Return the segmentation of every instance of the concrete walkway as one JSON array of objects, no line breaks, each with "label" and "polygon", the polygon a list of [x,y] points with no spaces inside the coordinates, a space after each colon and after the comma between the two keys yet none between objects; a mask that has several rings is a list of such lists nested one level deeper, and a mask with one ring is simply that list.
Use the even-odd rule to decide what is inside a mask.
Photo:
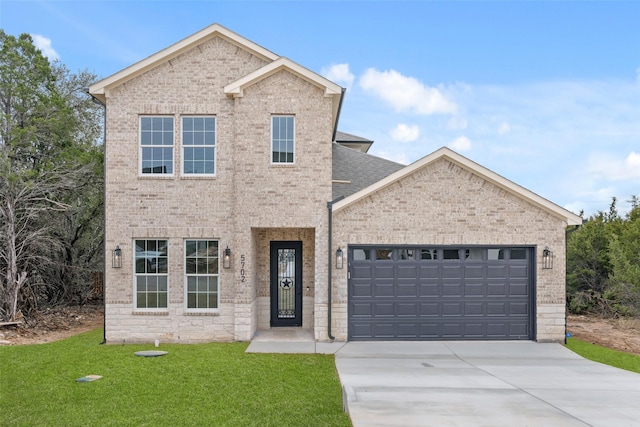
[{"label": "concrete walkway", "polygon": [[558,344],[544,344],[532,342],[349,342],[336,352],[336,365],[342,385],[346,409],[350,414],[354,427],[387,426],[640,426],[640,375],[586,360]]}]

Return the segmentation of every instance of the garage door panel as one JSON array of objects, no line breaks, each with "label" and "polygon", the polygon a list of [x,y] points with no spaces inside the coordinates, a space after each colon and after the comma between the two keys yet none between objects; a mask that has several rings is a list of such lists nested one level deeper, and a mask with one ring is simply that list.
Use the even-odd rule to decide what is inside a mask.
[{"label": "garage door panel", "polygon": [[373,303],[365,303],[353,302],[349,305],[352,316],[356,318],[359,317],[371,318],[374,314],[373,307]]},{"label": "garage door panel", "polygon": [[[349,259],[349,273],[348,336],[350,340],[432,340],[531,339],[533,332],[533,279],[530,275],[532,258],[528,253],[515,260],[510,259],[511,249],[484,249],[476,247],[471,249],[447,249],[448,256],[444,257],[441,249],[428,248],[428,257],[422,259],[422,249],[414,247],[366,247],[362,250],[375,255],[370,259]],[[382,259],[375,260],[379,253],[383,255]],[[410,253],[415,253],[416,258],[411,258]]]},{"label": "garage door panel", "polygon": [[459,265],[451,264],[448,265],[444,264],[441,270],[441,278],[446,279],[460,279],[464,277],[464,270],[463,266]]},{"label": "garage door panel", "polygon": [[413,264],[409,264],[399,263],[397,267],[397,279],[417,279],[419,276],[419,270],[417,265]]},{"label": "garage door panel", "polygon": [[486,274],[485,267],[482,265],[473,264],[471,265],[465,265],[464,268],[464,277],[467,279],[476,279],[483,278]]},{"label": "garage door panel", "polygon": [[402,298],[417,298],[419,295],[418,290],[418,286],[415,281],[398,280],[397,287],[397,297]]},{"label": "garage door panel", "polygon": [[441,304],[442,309],[441,310],[441,316],[461,316],[463,313],[463,304],[459,302],[445,302]]},{"label": "garage door panel", "polygon": [[464,304],[464,313],[465,317],[472,316],[483,316],[485,313],[485,308],[486,304],[481,302],[476,302],[468,303],[468,302]]},{"label": "garage door panel", "polygon": [[373,304],[373,315],[378,318],[379,317],[395,317],[394,302],[378,302]]},{"label": "garage door panel", "polygon": [[387,278],[394,278],[394,267],[391,261],[384,261],[384,265],[374,265],[372,273],[373,273],[373,277],[382,279]]},{"label": "garage door panel", "polygon": [[434,263],[432,262],[422,262],[418,267],[419,277],[423,279],[439,279],[441,275],[441,269],[439,265]]},{"label": "garage door panel", "polygon": [[385,282],[375,281],[372,287],[373,293],[373,297],[389,297],[394,296],[394,282]]},{"label": "garage door panel", "polygon": [[516,283],[512,282],[508,284],[509,294],[511,296],[526,296],[528,293],[528,287],[526,283]]},{"label": "garage door panel", "polygon": [[487,286],[487,296],[496,297],[507,297],[508,294],[507,289],[507,284],[505,283],[488,283]]},{"label": "garage door panel", "polygon": [[412,303],[397,303],[396,308],[398,317],[407,316],[414,317],[414,318],[418,316],[418,304],[414,302]]},{"label": "garage door panel", "polygon": [[438,317],[442,314],[440,309],[441,303],[437,302],[427,303],[424,302],[419,304],[420,316],[425,317],[431,316]]},{"label": "garage door panel", "polygon": [[373,296],[372,292],[372,288],[369,281],[364,281],[360,280],[352,282],[351,291],[351,296],[356,298],[361,297],[371,297]]},{"label": "garage door panel", "polygon": [[529,313],[529,304],[526,302],[519,303],[515,302],[511,302],[510,304],[509,302],[509,314],[512,315],[518,315],[527,316]]},{"label": "garage door panel", "polygon": [[440,287],[439,283],[421,283],[419,284],[419,288],[420,296],[423,297],[439,297],[440,295]]},{"label": "garage door panel", "polygon": [[450,297],[452,296],[456,297],[460,297],[463,293],[463,287],[461,283],[443,283],[442,286],[442,296],[445,297]]},{"label": "garage door panel", "polygon": [[464,286],[464,296],[469,297],[482,297],[485,295],[486,291],[484,285],[481,283],[465,283]]},{"label": "garage door panel", "polygon": [[499,265],[493,265],[489,264],[487,267],[487,279],[507,279],[509,271],[507,264]]}]

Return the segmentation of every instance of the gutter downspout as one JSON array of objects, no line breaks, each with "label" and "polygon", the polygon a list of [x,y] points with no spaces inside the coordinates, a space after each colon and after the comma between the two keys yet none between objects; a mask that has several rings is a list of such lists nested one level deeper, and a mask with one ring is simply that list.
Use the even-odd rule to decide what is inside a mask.
[{"label": "gutter downspout", "polygon": [[327,298],[328,306],[328,315],[327,313],[328,325],[327,334],[329,339],[333,341],[336,338],[332,335],[331,326],[331,320],[332,284],[332,263],[333,259],[332,248],[332,206],[337,202],[343,199],[345,196],[340,196],[327,203],[328,213],[328,284],[328,294]]},{"label": "gutter downspout", "polygon": [[[103,115],[103,194],[104,198],[103,207],[103,228],[105,235],[103,238],[103,257],[106,252],[106,128],[107,120],[106,116],[107,112],[106,104],[91,94],[88,87],[84,89],[86,93],[91,96],[93,102],[103,107],[104,114]],[[107,265],[105,256],[105,260],[103,270],[103,339],[101,345],[106,344],[107,340],[106,339],[106,271]]]}]

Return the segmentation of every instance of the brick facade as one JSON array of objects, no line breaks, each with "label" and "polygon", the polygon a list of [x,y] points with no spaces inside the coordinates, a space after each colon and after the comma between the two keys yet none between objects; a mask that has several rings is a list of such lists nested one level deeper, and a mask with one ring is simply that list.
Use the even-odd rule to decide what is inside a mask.
[{"label": "brick facade", "polygon": [[[317,340],[328,340],[328,254],[352,244],[525,245],[538,248],[536,275],[537,337],[538,341],[560,341],[564,338],[565,240],[566,219],[484,178],[459,164],[441,158],[336,211],[333,217],[333,247],[328,251],[328,203],[332,197],[332,143],[342,94],[338,86],[218,26],[213,26],[93,86],[91,92],[106,104],[106,260],[117,245],[122,249],[123,267],[105,269],[106,339],[108,343],[149,342],[195,342],[251,340],[258,329],[270,328],[270,241],[302,241],[303,261],[303,311],[302,328],[312,330]],[[203,312],[185,310],[185,239],[218,240],[220,251],[231,248],[231,268],[219,270],[219,308]],[[135,307],[134,243],[136,239],[168,240],[168,308],[143,311]],[[215,176],[185,176],[182,171],[181,116],[216,116]],[[173,175],[151,176],[140,174],[140,116],[174,117]],[[273,115],[295,116],[295,163],[271,164],[271,120]],[[333,271],[331,333],[339,340],[347,339],[347,269]],[[539,252],[547,245],[555,250],[555,269],[543,271]]]}]

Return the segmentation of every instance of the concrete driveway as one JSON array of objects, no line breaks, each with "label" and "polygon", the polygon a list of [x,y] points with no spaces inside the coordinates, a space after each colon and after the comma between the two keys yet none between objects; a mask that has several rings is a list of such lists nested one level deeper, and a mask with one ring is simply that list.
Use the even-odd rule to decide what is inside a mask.
[{"label": "concrete driveway", "polygon": [[442,342],[349,342],[336,352],[336,365],[342,385],[346,408],[355,427],[377,426],[640,426],[640,375],[586,360],[559,344],[546,344],[531,342]]}]

